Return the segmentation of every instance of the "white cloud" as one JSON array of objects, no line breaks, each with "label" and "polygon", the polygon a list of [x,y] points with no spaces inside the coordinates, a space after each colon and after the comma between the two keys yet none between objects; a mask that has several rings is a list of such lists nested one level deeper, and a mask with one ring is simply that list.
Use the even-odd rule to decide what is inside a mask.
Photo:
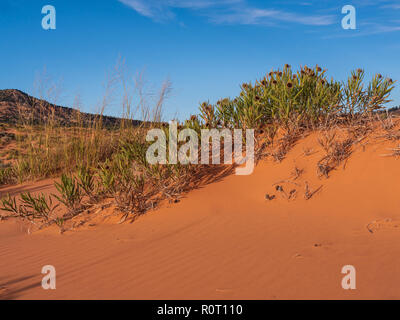
[{"label": "white cloud", "polygon": [[152,6],[145,5],[147,4],[140,0],[118,0],[121,2],[129,6],[139,13],[140,14],[147,17],[153,18],[155,13],[154,10],[155,9],[150,7]]},{"label": "white cloud", "polygon": [[169,20],[175,17],[175,16],[172,10],[178,8],[185,9],[198,10],[210,8],[237,4],[242,2],[244,0],[117,0],[130,7],[136,11],[140,14],[144,16],[152,19],[156,21],[162,21]]},{"label": "white cloud", "polygon": [[222,24],[252,24],[254,25],[275,24],[279,22],[298,23],[296,24],[319,26],[330,25],[336,22],[337,18],[332,15],[307,15],[281,10],[261,8],[250,7],[245,0],[117,0],[133,9],[138,13],[155,21],[167,21],[173,19],[175,16],[173,9],[186,9],[194,11],[201,15],[206,17],[212,22]]},{"label": "white cloud", "polygon": [[276,22],[299,23],[297,24],[318,26],[331,25],[337,21],[337,17],[330,15],[304,15],[278,10],[274,10],[251,8],[247,8],[245,9],[237,10],[227,13],[212,16],[212,21],[218,23],[243,24],[251,24],[255,25],[264,24],[272,24]]},{"label": "white cloud", "polygon": [[400,4],[389,4],[381,6],[381,8],[386,9],[392,9],[399,10],[400,8]]}]

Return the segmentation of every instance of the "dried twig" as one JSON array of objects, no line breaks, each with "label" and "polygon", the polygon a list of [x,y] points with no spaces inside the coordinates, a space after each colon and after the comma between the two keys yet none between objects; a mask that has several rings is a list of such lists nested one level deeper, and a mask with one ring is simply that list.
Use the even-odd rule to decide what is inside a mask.
[{"label": "dried twig", "polygon": [[307,200],[311,199],[313,195],[320,191],[322,189],[323,185],[322,185],[318,188],[316,190],[312,191],[310,189],[307,180],[305,183],[305,193],[304,198]]}]

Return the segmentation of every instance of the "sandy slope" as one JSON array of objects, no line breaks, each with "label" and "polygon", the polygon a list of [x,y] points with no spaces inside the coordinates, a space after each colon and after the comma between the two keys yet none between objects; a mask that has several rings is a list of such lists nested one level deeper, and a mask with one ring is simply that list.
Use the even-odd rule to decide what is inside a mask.
[{"label": "sandy slope", "polygon": [[[0,223],[0,297],[23,299],[103,298],[118,299],[300,299],[370,298],[387,299],[400,298],[400,199],[399,195],[400,175],[400,162],[394,158],[379,156],[395,143],[369,144],[356,150],[344,168],[334,171],[329,179],[319,179],[316,174],[316,164],[323,154],[317,144],[315,135],[311,135],[297,144],[282,163],[260,162],[251,176],[229,176],[222,181],[191,192],[179,204],[167,205],[142,217],[132,224],[119,225],[104,223],[60,235],[54,227],[28,236],[18,222],[11,220]],[[295,200],[288,201],[271,186],[276,182],[289,178],[295,166],[306,171],[296,182],[301,187],[283,182],[286,193],[295,187],[298,193]],[[48,264],[55,265],[57,272],[57,290],[46,291],[41,288],[41,267]],[[354,265],[357,271],[357,289],[346,291],[341,288],[341,268],[347,264]],[[313,191],[321,185],[322,189],[309,200],[304,200],[304,184],[306,180]],[[301,154],[306,147],[313,147],[317,152],[307,157]],[[270,201],[265,200],[265,193],[277,194],[277,199]],[[51,185],[43,181],[39,191],[51,189]]]}]

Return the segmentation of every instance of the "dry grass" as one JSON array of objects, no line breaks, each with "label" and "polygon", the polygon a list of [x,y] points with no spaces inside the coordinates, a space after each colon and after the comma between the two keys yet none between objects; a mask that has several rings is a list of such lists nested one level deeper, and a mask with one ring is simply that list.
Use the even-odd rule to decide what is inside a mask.
[{"label": "dry grass", "polygon": [[323,186],[322,185],[316,189],[314,190],[310,189],[308,182],[306,180],[305,184],[305,188],[304,195],[305,200],[308,200],[312,198],[315,194],[321,190]]},{"label": "dry grass", "polygon": [[394,148],[389,148],[388,150],[392,152],[388,154],[384,154],[380,156],[389,157],[396,157],[396,158],[400,157],[400,144],[398,147]]},{"label": "dry grass", "polygon": [[[109,199],[123,215],[122,221],[135,219],[146,212],[155,208],[164,200],[175,202],[186,192],[203,185],[216,181],[233,172],[234,166],[214,165],[183,165],[179,164],[151,165],[146,161],[145,154],[149,144],[145,138],[148,128],[159,127],[167,132],[168,124],[163,123],[163,105],[172,89],[169,80],[163,84],[157,97],[152,99],[146,87],[143,75],[139,74],[131,84],[125,72],[124,61],[120,59],[106,81],[105,92],[98,106],[98,113],[88,123],[80,111],[80,97],[75,98],[74,107],[76,111],[70,115],[71,126],[65,126],[57,120],[56,110],[43,105],[36,106],[42,116],[39,123],[32,121],[34,115],[20,109],[20,121],[15,139],[18,151],[12,157],[10,167],[0,169],[0,184],[21,182],[29,180],[66,175],[71,179],[63,182],[64,186],[59,185],[57,197],[71,210],[62,217],[49,217],[49,223],[54,223],[62,229],[65,221]],[[281,71],[274,71],[255,84],[243,84],[241,93],[237,98],[220,100],[216,105],[201,103],[199,116],[193,116],[179,125],[179,129],[190,128],[197,132],[207,128],[229,129],[240,128],[251,128],[256,130],[256,160],[269,155],[276,161],[281,163],[300,137],[314,130],[319,130],[323,136],[318,141],[326,154],[318,163],[318,175],[328,177],[330,172],[349,158],[354,145],[371,132],[372,114],[386,103],[393,86],[393,81],[374,77],[368,89],[361,84],[365,73],[361,70],[354,72],[344,84],[326,78],[325,72],[318,66],[313,69],[302,67],[296,74],[288,65]],[[115,127],[107,127],[104,122],[104,113],[113,103],[118,92],[122,95],[122,118]],[[60,94],[57,86],[39,82],[40,97],[48,97],[55,102]],[[289,188],[286,192],[282,185],[276,185],[276,191],[288,200],[296,199],[299,189]],[[381,121],[383,128],[388,132],[387,137],[397,141],[397,135],[389,118]],[[348,138],[338,139],[333,129],[340,126],[347,130]],[[311,190],[306,181],[304,198],[308,200],[323,187]],[[299,179],[304,171],[296,166],[292,175],[293,180]],[[304,155],[309,156],[315,152],[311,149],[304,149]],[[134,125],[133,118],[140,118],[143,122],[139,125]],[[399,149],[392,149],[394,157],[400,155]],[[266,199],[271,200],[276,196],[267,195]]]},{"label": "dry grass", "polygon": [[272,156],[275,161],[280,162],[285,158],[287,154],[292,148],[301,136],[301,132],[298,130],[291,130],[293,131],[286,132],[283,136],[283,137],[279,139],[277,149],[271,153]]},{"label": "dry grass", "polygon": [[347,138],[341,141],[336,139],[336,132],[332,131],[327,131],[323,133],[322,137],[318,139],[319,144],[321,145],[325,153],[324,157],[318,161],[317,168],[318,175],[321,176],[329,177],[329,173],[333,170],[343,162],[348,159],[352,152],[352,147],[355,141],[351,138]]}]

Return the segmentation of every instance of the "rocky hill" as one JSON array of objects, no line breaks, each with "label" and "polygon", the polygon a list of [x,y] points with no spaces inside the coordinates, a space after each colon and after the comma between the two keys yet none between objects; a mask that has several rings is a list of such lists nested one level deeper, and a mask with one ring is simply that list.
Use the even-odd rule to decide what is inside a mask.
[{"label": "rocky hill", "polygon": [[[44,123],[51,119],[60,125],[68,126],[77,124],[77,113],[76,109],[56,105],[40,99],[31,96],[19,90],[13,89],[8,89],[4,90],[0,90],[0,124],[15,124],[22,123],[37,124]],[[103,124],[108,127],[118,125],[121,119],[119,118],[107,116],[103,116]],[[93,114],[85,113],[80,112],[80,117],[83,125],[88,125],[98,116]],[[135,126],[141,122],[133,120]]]}]

